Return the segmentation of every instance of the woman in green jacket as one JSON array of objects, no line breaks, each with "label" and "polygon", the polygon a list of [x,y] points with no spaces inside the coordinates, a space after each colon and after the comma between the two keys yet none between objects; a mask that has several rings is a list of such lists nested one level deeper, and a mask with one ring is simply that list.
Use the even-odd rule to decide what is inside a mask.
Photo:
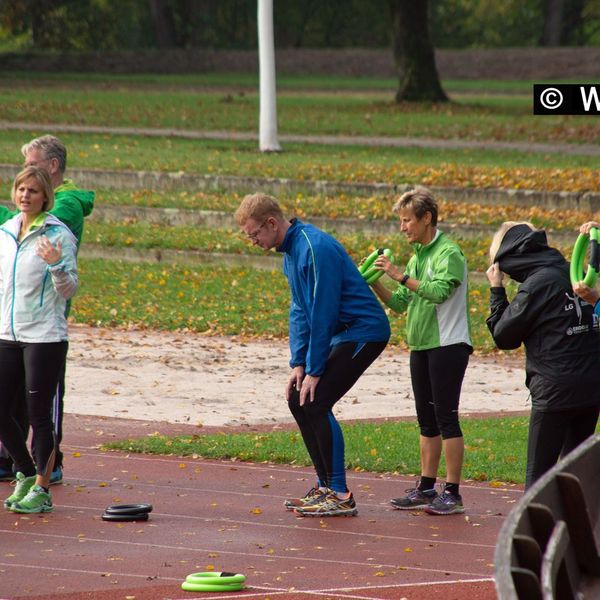
[{"label": "woman in green jacket", "polygon": [[[373,263],[400,284],[394,292],[379,280],[371,286],[381,300],[395,312],[407,311],[407,342],[411,351],[410,356],[411,379],[420,431],[421,474],[417,488],[408,490],[405,496],[390,500],[393,507],[402,510],[425,509],[427,513],[445,515],[465,512],[459,490],[464,450],[464,441],[458,418],[458,408],[461,388],[472,347],[469,329],[467,276],[466,260],[460,248],[437,229],[438,206],[430,191],[419,186],[401,196],[394,208],[400,218],[400,228],[415,251],[404,270],[399,269],[383,254]],[[442,449],[446,460],[446,482],[440,494],[434,490]]]}]

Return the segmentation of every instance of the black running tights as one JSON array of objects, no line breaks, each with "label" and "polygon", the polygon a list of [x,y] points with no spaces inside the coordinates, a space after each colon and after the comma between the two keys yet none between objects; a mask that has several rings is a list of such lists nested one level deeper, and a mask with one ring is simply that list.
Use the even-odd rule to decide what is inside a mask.
[{"label": "black running tights", "polygon": [[[15,463],[15,470],[27,476],[46,474],[54,458],[55,444],[52,415],[52,404],[61,370],[65,362],[68,342],[44,343],[28,343],[0,340],[0,380],[3,384],[0,388],[0,439]],[[12,404],[19,387],[25,383],[25,399],[28,416],[32,430],[35,462],[29,452],[26,445],[27,432],[22,430],[14,416]]]},{"label": "black running tights", "polygon": [[526,477],[526,489],[530,486],[545,473],[556,464],[558,460],[566,455],[594,433],[598,419],[599,413],[599,407],[586,407],[552,412],[543,412],[532,409],[529,425]]}]

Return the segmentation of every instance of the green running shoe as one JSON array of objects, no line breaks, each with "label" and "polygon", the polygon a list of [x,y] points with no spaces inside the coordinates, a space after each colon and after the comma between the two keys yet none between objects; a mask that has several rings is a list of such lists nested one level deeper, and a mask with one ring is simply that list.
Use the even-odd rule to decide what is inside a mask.
[{"label": "green running shoe", "polygon": [[34,485],[23,499],[17,503],[13,503],[10,509],[12,512],[29,514],[34,513],[41,513],[52,512],[54,509],[51,498],[50,492],[45,492],[43,488],[38,485]]},{"label": "green running shoe", "polygon": [[36,476],[25,477],[24,473],[18,472],[16,474],[16,486],[14,492],[9,497],[4,500],[4,507],[10,510],[12,505],[25,498],[31,487],[35,484]]}]

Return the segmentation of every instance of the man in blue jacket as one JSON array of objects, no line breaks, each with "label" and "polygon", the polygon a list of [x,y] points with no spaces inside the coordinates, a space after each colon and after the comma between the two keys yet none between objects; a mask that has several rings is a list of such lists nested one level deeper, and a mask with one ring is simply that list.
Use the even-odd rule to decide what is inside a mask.
[{"label": "man in blue jacket", "polygon": [[343,433],[332,412],[334,406],[385,348],[390,336],[389,322],[381,306],[345,250],[337,240],[315,227],[296,219],[286,220],[276,200],[267,194],[257,193],[245,197],[235,213],[236,220],[251,242],[266,250],[274,248],[283,254],[283,269],[290,287],[291,299],[289,322],[290,365],[292,371],[286,386],[286,397],[316,471],[317,483],[304,497],[286,500],[285,507],[302,516],[353,516],[357,514],[356,502],[346,485]]}]

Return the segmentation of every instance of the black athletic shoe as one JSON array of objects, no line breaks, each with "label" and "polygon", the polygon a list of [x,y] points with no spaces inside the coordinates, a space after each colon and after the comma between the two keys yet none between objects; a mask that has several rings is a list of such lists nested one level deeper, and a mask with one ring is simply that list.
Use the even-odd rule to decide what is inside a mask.
[{"label": "black athletic shoe", "polygon": [[428,514],[437,515],[447,515],[464,513],[465,509],[462,502],[462,496],[454,494],[447,490],[445,490],[437,496],[425,510]]},{"label": "black athletic shoe", "polygon": [[389,501],[392,507],[399,510],[418,510],[427,508],[437,497],[437,493],[434,489],[430,490],[422,491],[417,488],[407,489],[405,497],[394,498]]}]

